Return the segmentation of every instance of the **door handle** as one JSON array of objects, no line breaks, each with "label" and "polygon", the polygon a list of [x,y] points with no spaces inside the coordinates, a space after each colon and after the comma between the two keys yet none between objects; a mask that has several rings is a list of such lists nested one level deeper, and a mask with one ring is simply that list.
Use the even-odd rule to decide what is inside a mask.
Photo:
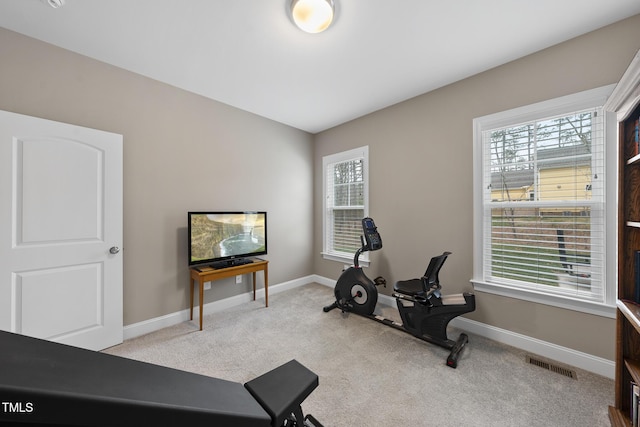
[{"label": "door handle", "polygon": [[120,252],[120,248],[116,246],[114,246],[110,248],[109,251],[112,254],[116,254]]}]

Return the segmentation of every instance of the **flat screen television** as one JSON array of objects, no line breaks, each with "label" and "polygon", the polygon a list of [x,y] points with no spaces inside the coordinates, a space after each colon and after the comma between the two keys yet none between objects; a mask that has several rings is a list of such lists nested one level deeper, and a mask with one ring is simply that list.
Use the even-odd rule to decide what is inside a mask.
[{"label": "flat screen television", "polygon": [[222,212],[188,212],[188,248],[189,266],[210,265],[215,268],[222,268],[245,264],[251,262],[250,257],[267,254],[267,212]]}]

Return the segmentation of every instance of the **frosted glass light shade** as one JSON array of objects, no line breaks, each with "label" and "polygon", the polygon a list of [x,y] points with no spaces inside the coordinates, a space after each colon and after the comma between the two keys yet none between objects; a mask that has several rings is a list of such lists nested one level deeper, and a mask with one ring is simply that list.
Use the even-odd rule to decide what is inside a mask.
[{"label": "frosted glass light shade", "polygon": [[50,6],[55,9],[63,7],[65,4],[65,0],[46,0],[46,4],[47,4]]},{"label": "frosted glass light shade", "polygon": [[334,4],[333,0],[292,0],[291,7],[291,11],[293,20],[298,27],[304,31],[310,33],[318,33],[327,29],[333,21],[334,13]]}]

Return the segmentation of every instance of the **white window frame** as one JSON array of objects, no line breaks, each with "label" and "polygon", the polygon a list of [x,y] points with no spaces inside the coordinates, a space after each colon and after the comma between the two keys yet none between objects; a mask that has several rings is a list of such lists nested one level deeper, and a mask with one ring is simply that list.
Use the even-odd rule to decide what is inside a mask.
[{"label": "white window frame", "polygon": [[484,278],[484,236],[483,227],[485,219],[483,205],[483,131],[515,125],[522,123],[566,114],[585,109],[604,106],[615,85],[611,85],[595,89],[473,119],[474,210],[473,271],[472,282],[476,291],[490,293],[611,318],[615,318],[615,307],[617,283],[617,197],[618,165],[617,122],[614,114],[605,111],[605,211],[605,241],[604,293],[602,302],[589,301],[566,295],[548,293],[543,290],[511,286],[507,283],[488,282]]},{"label": "white window frame", "polygon": [[[364,217],[367,217],[369,212],[369,146],[365,146],[330,155],[324,156],[322,165],[323,169],[323,248],[322,255],[324,259],[342,262],[347,262],[352,264],[355,253],[349,254],[333,250],[330,246],[330,237],[333,232],[331,218],[329,211],[331,208],[328,203],[329,198],[332,197],[330,193],[333,189],[328,188],[328,178],[329,166],[337,163],[360,159],[363,161],[364,197]],[[369,257],[367,252],[363,252],[359,259],[360,266],[369,267]]]}]

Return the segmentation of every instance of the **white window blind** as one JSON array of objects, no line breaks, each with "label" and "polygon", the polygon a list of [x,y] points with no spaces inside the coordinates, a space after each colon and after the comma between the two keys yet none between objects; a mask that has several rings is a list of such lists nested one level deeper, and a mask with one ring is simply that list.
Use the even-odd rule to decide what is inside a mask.
[{"label": "white window blind", "polygon": [[484,282],[574,297],[604,303],[605,229],[605,144],[603,112],[600,108],[593,108],[505,127],[484,130],[482,134],[483,172],[483,278]]},{"label": "white window blind", "polygon": [[356,251],[361,245],[362,226],[361,221],[367,214],[367,174],[368,148],[364,147],[335,155],[325,157],[323,162],[325,186],[325,194],[324,213],[325,217],[324,254],[351,259]]}]

